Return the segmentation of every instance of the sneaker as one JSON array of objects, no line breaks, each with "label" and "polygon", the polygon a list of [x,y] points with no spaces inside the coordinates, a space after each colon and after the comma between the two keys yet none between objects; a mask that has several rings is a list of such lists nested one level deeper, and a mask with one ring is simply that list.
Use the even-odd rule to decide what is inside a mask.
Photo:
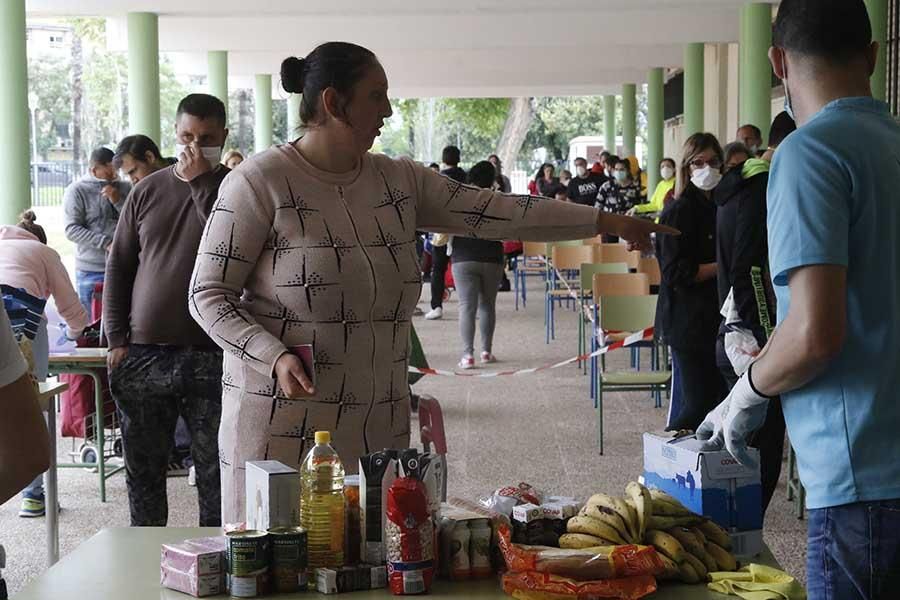
[{"label": "sneaker", "polygon": [[195,466],[192,465],[188,471],[187,484],[192,487],[196,487],[196,473]]},{"label": "sneaker", "polygon": [[180,460],[174,460],[169,463],[167,470],[167,477],[183,477],[188,475],[188,468],[184,466]]},{"label": "sneaker", "polygon": [[441,319],[443,315],[442,307],[433,308],[433,309],[427,313],[426,313],[424,318],[427,320],[434,320]]},{"label": "sneaker", "polygon": [[458,364],[458,369],[466,370],[473,369],[475,365],[473,356],[468,355],[464,355],[460,360]]},{"label": "sneaker", "polygon": [[481,363],[486,364],[495,363],[497,360],[493,354],[489,352],[481,352]]},{"label": "sneaker", "polygon": [[45,517],[45,502],[43,497],[36,498],[24,497],[20,507],[19,516],[25,518]]}]

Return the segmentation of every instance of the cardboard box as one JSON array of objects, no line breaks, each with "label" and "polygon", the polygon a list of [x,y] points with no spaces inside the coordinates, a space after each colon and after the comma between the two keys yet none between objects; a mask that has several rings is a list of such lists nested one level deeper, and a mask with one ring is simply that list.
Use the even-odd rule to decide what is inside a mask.
[{"label": "cardboard box", "polygon": [[270,528],[300,526],[300,475],[296,470],[278,461],[246,461],[246,529],[266,531]]},{"label": "cardboard box", "polygon": [[516,521],[527,524],[533,521],[543,519],[544,515],[541,507],[533,504],[522,504],[513,508],[513,520]]},{"label": "cardboard box", "polygon": [[[701,443],[692,436],[675,439],[672,433],[644,433],[644,465],[643,482],[646,487],[660,489],[675,497],[691,511],[708,517],[731,532],[734,553],[739,556],[752,556],[762,552],[762,493],[759,467],[752,469],[739,464],[727,451],[700,452]],[[750,453],[759,462],[758,451],[751,448]]]},{"label": "cardboard box", "polygon": [[212,537],[187,540],[180,543],[163,544],[161,548],[161,584],[165,587],[198,597],[217,595],[225,592],[225,582],[226,562],[225,555],[226,541],[224,537]]}]

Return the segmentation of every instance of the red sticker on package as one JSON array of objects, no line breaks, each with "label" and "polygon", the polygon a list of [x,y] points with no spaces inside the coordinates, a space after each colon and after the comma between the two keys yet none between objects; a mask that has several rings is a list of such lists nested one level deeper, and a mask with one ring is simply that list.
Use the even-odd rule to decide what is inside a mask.
[{"label": "red sticker on package", "polygon": [[430,589],[434,571],[434,526],[429,512],[425,486],[420,480],[409,478],[399,478],[394,481],[388,491],[387,500],[385,535],[387,550],[389,587],[393,595],[407,595],[427,593]]}]

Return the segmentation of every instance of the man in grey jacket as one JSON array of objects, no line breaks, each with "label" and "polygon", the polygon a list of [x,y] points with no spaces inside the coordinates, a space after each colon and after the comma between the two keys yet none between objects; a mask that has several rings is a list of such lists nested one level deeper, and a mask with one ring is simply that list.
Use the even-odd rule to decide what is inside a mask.
[{"label": "man in grey jacket", "polygon": [[131,189],[131,184],[117,179],[117,171],[113,164],[113,151],[103,146],[94,150],[90,157],[89,173],[81,179],[70,184],[65,191],[64,198],[66,238],[77,244],[76,261],[76,285],[80,301],[90,315],[92,294],[95,284],[103,282],[108,249],[112,242],[121,208]]}]

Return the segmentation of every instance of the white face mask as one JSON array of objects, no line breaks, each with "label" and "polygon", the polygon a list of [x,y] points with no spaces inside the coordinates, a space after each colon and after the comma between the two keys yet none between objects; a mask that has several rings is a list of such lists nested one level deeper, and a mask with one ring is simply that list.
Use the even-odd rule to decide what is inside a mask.
[{"label": "white face mask", "polygon": [[660,172],[662,179],[667,180],[672,179],[675,175],[675,169],[671,167],[662,167]]},{"label": "white face mask", "polygon": [[616,170],[614,173],[614,177],[616,181],[620,184],[625,182],[628,178],[628,173],[624,171]]},{"label": "white face mask", "polygon": [[581,166],[577,166],[576,169],[577,176],[580,178],[584,178],[587,173],[587,171],[586,167]]},{"label": "white face mask", "polygon": [[[213,146],[211,147],[200,147],[201,153],[211,165],[215,166],[220,161],[222,152],[222,146]],[[180,158],[181,154],[185,151],[186,145],[182,144],[175,144],[175,150],[176,158]]]},{"label": "white face mask", "polygon": [[698,188],[704,191],[711,191],[716,187],[722,178],[721,174],[718,169],[713,169],[708,165],[700,169],[695,170],[691,177],[691,182]]}]

